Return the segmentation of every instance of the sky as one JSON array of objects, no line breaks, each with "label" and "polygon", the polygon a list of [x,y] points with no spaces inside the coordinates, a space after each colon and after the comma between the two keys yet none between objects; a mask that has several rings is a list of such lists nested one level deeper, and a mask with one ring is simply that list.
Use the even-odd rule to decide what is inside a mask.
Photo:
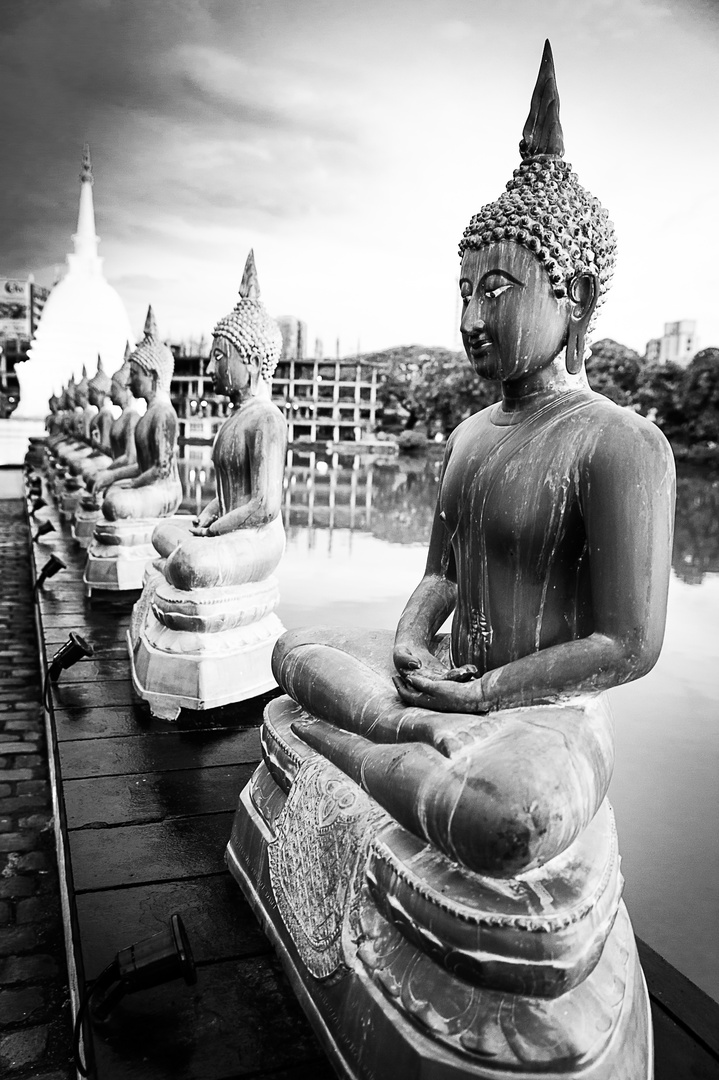
[{"label": "sky", "polygon": [[332,354],[339,338],[341,355],[412,343],[458,347],[458,242],[471,215],[500,194],[519,162],[518,147],[546,36],[553,45],[566,153],[582,184],[601,200],[615,223],[619,242],[618,270],[594,337],[612,337],[641,352],[668,320],[696,319],[700,346],[719,345],[717,289],[719,138],[719,3],[701,0],[306,0],[3,0],[0,27],[0,137],[5,159],[0,194],[0,276],[33,273],[40,283],[51,284],[69,249],[76,224],[82,144],[91,145],[97,230],[107,278],[120,294],[139,337],[148,303],[153,304],[162,336],[173,341],[207,335],[235,301],[247,252],[254,249],[264,302],[273,315],[295,314]]}]

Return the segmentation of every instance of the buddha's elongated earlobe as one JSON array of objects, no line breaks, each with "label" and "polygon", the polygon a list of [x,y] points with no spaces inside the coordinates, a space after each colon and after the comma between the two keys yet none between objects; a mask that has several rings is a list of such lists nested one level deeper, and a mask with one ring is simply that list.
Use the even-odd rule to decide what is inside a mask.
[{"label": "buddha's elongated earlobe", "polygon": [[584,273],[575,276],[569,284],[570,311],[565,360],[567,371],[571,374],[578,374],[581,370],[584,360],[587,330],[597,302],[598,294],[598,284],[595,275]]}]

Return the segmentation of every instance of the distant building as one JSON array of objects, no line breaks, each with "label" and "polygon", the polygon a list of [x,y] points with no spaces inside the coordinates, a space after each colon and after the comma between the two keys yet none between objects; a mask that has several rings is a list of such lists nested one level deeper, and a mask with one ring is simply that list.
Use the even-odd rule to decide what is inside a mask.
[{"label": "distant building", "polygon": [[696,322],[692,320],[683,320],[672,323],[665,323],[663,336],[659,339],[659,349],[658,364],[674,363],[682,367],[687,367],[697,352],[697,345]]},{"label": "distant building", "polygon": [[283,341],[282,360],[301,360],[305,358],[307,350],[307,327],[305,323],[294,316],[278,316],[276,320],[281,332]]},{"label": "distant building", "polygon": [[19,386],[14,363],[27,360],[29,345],[38,323],[50,290],[35,284],[31,273],[27,278],[0,278],[0,395],[0,414],[5,415],[16,407],[19,396]]}]

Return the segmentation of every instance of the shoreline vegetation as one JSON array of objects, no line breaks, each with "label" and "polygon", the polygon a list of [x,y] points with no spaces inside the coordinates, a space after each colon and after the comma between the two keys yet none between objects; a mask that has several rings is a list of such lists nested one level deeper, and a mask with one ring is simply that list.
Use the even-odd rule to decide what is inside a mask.
[{"label": "shoreline vegetation", "polygon": [[[700,350],[686,368],[670,363],[660,365],[647,360],[631,349],[611,339],[603,339],[591,345],[592,354],[586,365],[590,387],[624,407],[631,408],[656,423],[670,442],[677,461],[719,467],[719,347]],[[418,453],[429,441],[442,441],[463,419],[499,399],[498,384],[479,379],[462,353],[446,349],[411,345],[363,355],[362,359],[382,366],[383,374],[378,392],[381,429],[396,437],[401,451]]]}]

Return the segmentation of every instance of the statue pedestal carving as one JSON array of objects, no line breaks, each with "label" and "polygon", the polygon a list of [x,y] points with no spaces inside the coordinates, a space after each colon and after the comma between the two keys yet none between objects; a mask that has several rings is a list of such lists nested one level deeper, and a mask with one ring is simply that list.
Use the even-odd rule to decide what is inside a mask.
[{"label": "statue pedestal carving", "polygon": [[271,669],[271,655],[277,639],[284,629],[274,611],[280,599],[276,577],[236,586],[180,590],[169,584],[159,570],[148,571],[142,595],[135,607],[128,639],[133,681],[136,690],[149,704],[153,715],[176,720],[181,708],[205,710],[255,697],[277,687]]},{"label": "statue pedestal carving", "polygon": [[563,853],[537,869],[509,878],[491,878],[470,872],[400,826],[351,779],[292,733],[293,722],[311,723],[314,719],[290,698],[282,696],[267,707],[262,731],[263,761],[242,794],[227,851],[227,863],[278,952],[296,993],[340,1076],[351,1078],[431,1078],[570,1077],[585,1080],[649,1080],[652,1061],[648,998],[627,913],[620,899],[622,886],[612,812],[606,801],[584,832]]},{"label": "statue pedestal carving", "polygon": [[143,587],[145,571],[157,554],[151,542],[153,530],[161,518],[106,520],[101,516],[95,526],[83,577],[87,597],[91,596],[92,590],[115,591],[140,591]]}]

